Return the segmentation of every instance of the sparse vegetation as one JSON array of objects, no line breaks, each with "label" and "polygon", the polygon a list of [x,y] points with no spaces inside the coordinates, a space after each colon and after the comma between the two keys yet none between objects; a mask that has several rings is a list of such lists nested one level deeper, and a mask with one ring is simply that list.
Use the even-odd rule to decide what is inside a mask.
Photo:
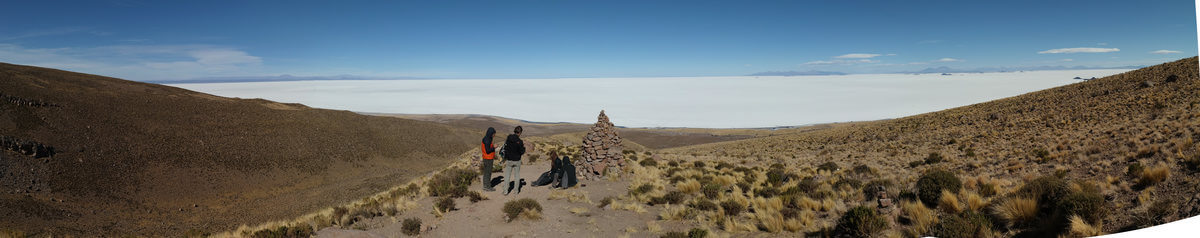
[{"label": "sparse vegetation", "polygon": [[421,230],[422,223],[420,219],[414,217],[412,218],[407,218],[403,220],[402,225],[402,233],[409,236],[416,236],[420,234]]},{"label": "sparse vegetation", "polygon": [[687,238],[703,238],[707,237],[708,233],[708,230],[703,229],[699,228],[691,228],[687,234]]},{"label": "sparse vegetation", "polygon": [[468,191],[467,187],[480,175],[474,170],[459,168],[452,168],[440,172],[427,182],[427,190],[430,196],[446,196],[456,198],[466,196]]},{"label": "sparse vegetation", "polygon": [[930,164],[939,163],[943,161],[944,159],[941,154],[936,152],[931,152],[924,160],[924,164]]},{"label": "sparse vegetation", "polygon": [[502,209],[505,214],[508,221],[514,220],[518,217],[532,218],[535,219],[540,218],[540,213],[543,209],[541,205],[535,200],[527,198],[523,198],[517,200],[506,202]]},{"label": "sparse vegetation", "polygon": [[451,211],[456,209],[455,204],[456,206],[454,199],[451,197],[440,197],[435,203],[435,208],[442,212],[446,212]]}]

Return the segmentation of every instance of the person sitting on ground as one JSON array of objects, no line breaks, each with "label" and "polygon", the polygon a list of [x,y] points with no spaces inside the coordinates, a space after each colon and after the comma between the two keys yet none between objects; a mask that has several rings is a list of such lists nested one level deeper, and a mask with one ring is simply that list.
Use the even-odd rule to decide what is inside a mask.
[{"label": "person sitting on ground", "polygon": [[550,151],[548,155],[553,159],[551,163],[552,166],[550,170],[541,174],[538,179],[534,181],[531,185],[536,187],[548,185],[556,183],[561,176],[561,164],[556,151]]},{"label": "person sitting on ground", "polygon": [[562,158],[557,160],[561,164],[558,166],[561,174],[561,178],[555,180],[559,181],[553,185],[558,188],[565,189],[575,186],[578,182],[576,175],[576,169],[567,156],[562,156]]},{"label": "person sitting on ground", "polygon": [[481,144],[481,168],[482,190],[485,191],[495,191],[491,181],[492,180],[491,176],[496,150],[493,141],[493,137],[496,132],[494,128],[488,127],[486,131]]},{"label": "person sitting on ground", "polygon": [[504,195],[508,195],[514,189],[516,189],[518,194],[520,193],[519,184],[521,180],[520,177],[521,158],[525,151],[525,147],[523,141],[519,138],[524,129],[520,126],[516,126],[514,129],[514,133],[507,136],[503,150],[505,151],[504,158],[506,161],[504,167],[504,176],[506,188],[505,187]]}]

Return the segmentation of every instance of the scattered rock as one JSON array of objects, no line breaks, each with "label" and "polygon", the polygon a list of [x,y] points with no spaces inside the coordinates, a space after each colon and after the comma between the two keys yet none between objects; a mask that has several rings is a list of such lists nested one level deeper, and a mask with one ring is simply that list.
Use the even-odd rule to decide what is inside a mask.
[{"label": "scattered rock", "polygon": [[1152,81],[1144,81],[1141,85],[1141,87],[1145,88],[1152,87],[1156,85],[1156,83]]},{"label": "scattered rock", "polygon": [[577,171],[577,175],[585,179],[598,179],[604,174],[606,170],[612,171],[617,170],[624,166],[624,160],[622,152],[621,138],[617,133],[615,126],[610,121],[603,111],[601,111],[596,122],[591,129],[583,138],[582,142],[583,158],[575,160]]}]

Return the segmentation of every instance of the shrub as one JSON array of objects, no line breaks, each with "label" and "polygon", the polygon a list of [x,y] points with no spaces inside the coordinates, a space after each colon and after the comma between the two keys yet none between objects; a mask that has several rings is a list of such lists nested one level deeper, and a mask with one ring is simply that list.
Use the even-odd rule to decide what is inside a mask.
[{"label": "shrub", "polygon": [[1141,173],[1140,177],[1135,187],[1144,188],[1155,185],[1162,182],[1169,176],[1170,172],[1168,165],[1162,165],[1147,169]]},{"label": "shrub", "polygon": [[917,187],[919,199],[927,205],[931,207],[936,207],[944,189],[953,192],[958,191],[962,186],[961,182],[953,173],[939,169],[935,169],[927,172],[920,177],[917,183]]},{"label": "shrub", "polygon": [[979,186],[979,194],[985,197],[991,197],[997,195],[996,186],[994,183],[980,183]]},{"label": "shrub", "polygon": [[1021,227],[1032,224],[1032,223],[1038,214],[1038,206],[1037,201],[1031,198],[1017,197],[1011,197],[1003,200],[992,207],[993,213],[994,214],[1005,222],[1011,227]]},{"label": "shrub", "polygon": [[652,158],[647,158],[645,159],[640,161],[639,164],[640,165],[644,167],[655,167],[657,166],[657,162]]},{"label": "shrub", "polygon": [[751,187],[751,184],[745,181],[743,181],[735,184],[735,186],[739,188],[742,191],[750,191]]},{"label": "shrub", "polygon": [[720,206],[724,209],[724,213],[728,216],[735,216],[741,213],[745,208],[744,206],[739,203],[736,202],[731,200],[727,200],[720,203]]},{"label": "shrub", "polygon": [[609,205],[614,201],[614,197],[612,196],[607,196],[601,200],[597,207],[602,208]]},{"label": "shrub", "polygon": [[723,161],[719,161],[715,167],[713,168],[717,170],[721,170],[725,168],[731,168],[735,167],[731,164]]},{"label": "shrub", "polygon": [[269,229],[256,231],[249,237],[258,238],[294,238],[309,237],[315,234],[311,225],[305,224],[301,224],[296,226],[280,226],[273,230]]},{"label": "shrub", "polygon": [[446,212],[457,209],[455,207],[455,202],[453,198],[449,197],[442,197],[436,201],[435,206],[439,211]]},{"label": "shrub", "polygon": [[711,183],[707,183],[709,184],[706,184],[701,187],[701,191],[704,195],[706,198],[713,199],[717,198],[718,194],[720,193],[721,187],[720,185]]},{"label": "shrub", "polygon": [[685,195],[681,192],[677,191],[671,191],[660,197],[656,197],[652,198],[649,205],[664,204],[680,204],[685,199]]},{"label": "shrub", "polygon": [[541,156],[537,154],[530,154],[526,159],[524,162],[527,163],[532,164],[536,162],[536,160]]},{"label": "shrub", "polygon": [[403,220],[402,225],[402,230],[403,234],[410,236],[415,236],[420,234],[421,228],[422,223],[420,219],[415,217],[413,218],[407,218]]},{"label": "shrub", "polygon": [[836,236],[843,237],[873,237],[875,233],[887,228],[888,224],[884,217],[877,214],[875,209],[865,206],[859,206],[851,209],[844,214],[838,220],[837,224],[834,228],[833,232]]},{"label": "shrub", "polygon": [[924,160],[924,164],[930,164],[939,163],[943,161],[943,156],[936,152],[931,152]]},{"label": "shrub", "polygon": [[801,191],[813,191],[817,189],[820,185],[816,180],[816,178],[811,176],[800,180],[797,184],[795,188],[800,190]]},{"label": "shrub", "polygon": [[698,168],[702,168],[706,167],[706,164],[702,161],[694,161],[693,163],[693,167]]},{"label": "shrub", "polygon": [[1043,176],[1030,181],[1015,192],[1015,195],[1024,197],[1033,198],[1042,203],[1050,206],[1059,200],[1069,192],[1069,186],[1067,182],[1059,177],[1051,176]]},{"label": "shrub", "polygon": [[1132,177],[1136,177],[1141,175],[1145,168],[1144,166],[1137,162],[1133,162],[1127,166],[1127,175]]},{"label": "shrub", "polygon": [[789,207],[785,207],[781,209],[780,208],[779,214],[785,219],[796,219],[800,214],[800,210],[795,208]]},{"label": "shrub", "polygon": [[836,163],[832,162],[827,162],[822,164],[817,167],[818,170],[823,170],[831,172],[837,171],[840,168]]},{"label": "shrub", "polygon": [[862,182],[859,180],[851,178],[844,178],[833,184],[833,188],[839,188],[844,185],[849,186],[852,188],[857,189],[862,187]]},{"label": "shrub", "polygon": [[672,160],[668,162],[668,166],[673,167],[677,167],[679,166],[679,162],[674,160]]},{"label": "shrub", "polygon": [[915,168],[921,165],[924,165],[924,161],[918,160],[916,161],[912,161],[908,164],[911,168]]},{"label": "shrub", "polygon": [[874,172],[872,168],[866,165],[858,165],[853,168],[853,172],[859,174],[874,174]]},{"label": "shrub", "polygon": [[697,209],[703,211],[714,211],[718,209],[718,205],[710,200],[702,198],[695,201],[692,206]]},{"label": "shrub", "polygon": [[630,191],[630,195],[635,195],[644,194],[654,190],[655,186],[652,184],[646,183],[648,184],[643,184]]},{"label": "shrub", "polygon": [[940,222],[934,227],[933,232],[934,236],[945,238],[954,238],[987,237],[991,232],[990,226],[991,222],[986,216],[975,212],[968,211],[959,215],[955,215],[947,217]]},{"label": "shrub", "polygon": [[1200,171],[1200,153],[1198,153],[1191,158],[1186,159],[1183,161],[1186,168],[1193,171]]},{"label": "shrub", "polygon": [[539,213],[543,210],[539,203],[532,199],[528,198],[518,199],[519,200],[510,201],[505,203],[502,209],[506,216],[509,221],[516,219],[518,216],[527,211],[535,211]]},{"label": "shrub", "polygon": [[672,232],[668,232],[661,236],[659,237],[662,238],[688,238],[687,234],[682,232],[676,231],[670,231]]},{"label": "shrub", "polygon": [[1063,197],[1058,203],[1058,208],[1062,214],[1067,216],[1074,215],[1078,216],[1088,222],[1094,224],[1098,223],[1107,215],[1105,207],[1105,201],[1103,195],[1100,194],[1097,188],[1085,188],[1080,191],[1072,192]]},{"label": "shrub", "polygon": [[773,187],[765,187],[755,192],[755,194],[759,196],[759,197],[768,198],[774,197],[779,195],[781,191],[777,188]]},{"label": "shrub", "polygon": [[692,238],[703,238],[707,237],[708,233],[708,231],[704,229],[698,228],[693,228],[691,229],[690,229],[687,235],[687,237]]},{"label": "shrub", "polygon": [[487,198],[483,196],[480,192],[476,191],[470,191],[467,195],[472,203],[474,203],[478,202],[482,200],[487,200]]},{"label": "shrub", "polygon": [[1039,159],[1045,160],[1049,155],[1050,154],[1047,150],[1039,148],[1037,148],[1032,151],[1033,155],[1034,156]]},{"label": "shrub", "polygon": [[427,182],[427,189],[431,197],[432,196],[447,196],[456,198],[465,196],[468,190],[467,187],[480,175],[476,171],[467,169],[457,168],[451,168],[437,174]]}]

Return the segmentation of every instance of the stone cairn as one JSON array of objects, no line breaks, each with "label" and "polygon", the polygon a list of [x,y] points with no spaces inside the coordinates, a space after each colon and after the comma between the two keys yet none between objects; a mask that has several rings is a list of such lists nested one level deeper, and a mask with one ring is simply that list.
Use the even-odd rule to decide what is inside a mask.
[{"label": "stone cairn", "polygon": [[583,137],[582,146],[582,158],[575,161],[578,176],[585,179],[599,179],[607,173],[614,173],[619,172],[624,165],[624,160],[622,152],[622,140],[618,135],[616,129],[602,109],[598,117],[598,120],[587,134]]}]

